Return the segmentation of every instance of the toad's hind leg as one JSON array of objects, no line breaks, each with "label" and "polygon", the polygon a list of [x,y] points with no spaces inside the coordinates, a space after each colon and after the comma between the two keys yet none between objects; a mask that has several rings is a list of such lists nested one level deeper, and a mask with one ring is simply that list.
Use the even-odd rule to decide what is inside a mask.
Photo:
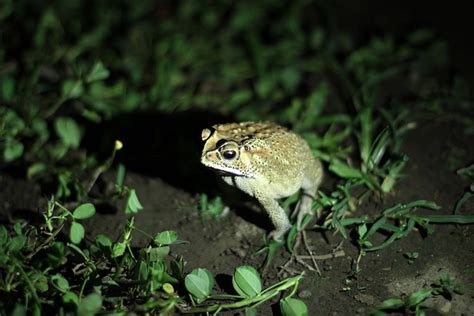
[{"label": "toad's hind leg", "polygon": [[308,164],[305,171],[304,176],[303,182],[301,187],[302,191],[301,197],[296,209],[297,215],[297,226],[298,230],[303,229],[302,224],[304,217],[308,214],[312,214],[312,206],[313,202],[316,197],[317,191],[322,181],[323,175],[323,171],[321,162],[319,160],[313,159],[311,163]]}]

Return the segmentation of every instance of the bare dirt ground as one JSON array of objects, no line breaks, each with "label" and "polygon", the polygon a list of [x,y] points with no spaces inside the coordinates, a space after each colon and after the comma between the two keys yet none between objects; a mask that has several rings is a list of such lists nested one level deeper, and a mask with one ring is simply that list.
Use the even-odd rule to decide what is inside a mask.
[{"label": "bare dirt ground", "polygon": [[[125,184],[136,189],[144,208],[136,217],[137,227],[153,235],[162,230],[177,230],[180,239],[189,241],[189,244],[175,246],[172,250],[173,255],[185,257],[187,273],[196,267],[206,267],[217,276],[218,287],[226,289],[234,268],[245,263],[260,267],[265,257],[254,254],[263,244],[262,235],[271,228],[264,215],[248,210],[234,210],[226,217],[216,221],[203,221],[197,213],[196,192],[219,192],[213,174],[199,165],[197,158],[200,150],[197,130],[203,127],[202,121],[194,115],[195,124],[177,134],[166,125],[167,118],[156,120],[144,118],[135,133],[122,133],[125,145],[124,151],[118,159],[130,165]],[[308,304],[311,315],[333,315],[366,314],[385,299],[396,296],[402,297],[431,284],[446,272],[467,288],[466,293],[449,301],[441,297],[426,302],[430,307],[428,314],[474,315],[474,226],[437,225],[433,234],[426,235],[414,230],[408,237],[397,241],[383,250],[368,254],[361,261],[361,271],[348,285],[347,281],[358,248],[339,234],[307,231],[308,245],[316,255],[327,255],[339,245],[343,255],[333,259],[317,260],[322,276],[307,270],[297,295]],[[405,177],[397,184],[394,193],[386,197],[374,199],[359,207],[355,215],[381,212],[385,207],[418,199],[433,200],[441,206],[440,214],[450,214],[455,203],[469,183],[453,172],[452,165],[462,167],[473,161],[474,147],[472,141],[453,120],[437,119],[421,123],[406,136],[404,148],[410,159],[404,170]],[[12,175],[0,175],[0,210],[3,218],[30,217],[37,216],[46,196],[37,185]],[[87,237],[91,238],[100,233],[117,238],[127,220],[119,206],[98,207],[98,214],[87,222]],[[279,269],[289,258],[289,254],[282,249],[264,278],[265,285],[269,285],[290,274]],[[278,304],[267,304],[259,309],[259,315],[278,315]],[[100,183],[105,186],[113,184],[114,176],[111,172],[102,177]],[[474,212],[474,200],[470,200],[461,211],[464,215]],[[411,263],[402,255],[408,252],[419,252],[419,257]],[[295,263],[289,266],[289,270],[304,271],[305,267]],[[330,180],[321,187],[323,191],[331,191]],[[144,242],[137,233],[135,241],[137,245]],[[127,123],[119,123],[117,130],[122,130]],[[147,135],[139,140],[129,135]],[[155,137],[157,141],[147,145]],[[299,250],[304,254],[304,247]]]}]

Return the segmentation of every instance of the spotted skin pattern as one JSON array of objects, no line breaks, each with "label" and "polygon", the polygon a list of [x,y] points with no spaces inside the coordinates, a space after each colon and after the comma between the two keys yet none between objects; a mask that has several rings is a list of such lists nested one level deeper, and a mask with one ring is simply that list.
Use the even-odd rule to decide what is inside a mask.
[{"label": "spotted skin pattern", "polygon": [[275,227],[271,234],[272,239],[280,241],[291,226],[288,216],[278,203],[278,199],[290,196],[301,189],[303,193],[297,207],[297,219],[298,229],[301,229],[301,223],[304,216],[311,213],[311,206],[323,176],[323,170],[320,161],[315,158],[305,140],[298,135],[272,122],[244,122],[213,125],[212,129],[205,129],[201,132],[204,145],[201,157],[202,164],[218,172],[226,183],[239,189],[256,198],[266,211]]}]

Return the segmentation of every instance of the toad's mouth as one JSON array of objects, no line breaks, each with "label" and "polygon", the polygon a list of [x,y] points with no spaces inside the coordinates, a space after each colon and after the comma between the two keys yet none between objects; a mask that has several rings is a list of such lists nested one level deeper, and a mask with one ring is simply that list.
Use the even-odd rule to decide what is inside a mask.
[{"label": "toad's mouth", "polygon": [[206,161],[207,160],[202,160],[202,164],[207,167],[213,170],[222,176],[246,176],[242,172],[236,169],[221,165],[212,164]]}]

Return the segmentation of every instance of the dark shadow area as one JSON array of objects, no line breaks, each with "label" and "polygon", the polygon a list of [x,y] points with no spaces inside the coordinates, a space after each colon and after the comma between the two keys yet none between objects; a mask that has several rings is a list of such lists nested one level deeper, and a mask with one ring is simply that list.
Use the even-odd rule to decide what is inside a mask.
[{"label": "dark shadow area", "polygon": [[223,274],[217,274],[215,277],[216,282],[220,289],[221,289],[227,294],[237,294],[233,287],[232,282],[232,277],[231,275]]},{"label": "dark shadow area", "polygon": [[97,125],[88,126],[83,143],[87,150],[98,154],[101,160],[105,160],[110,156],[115,140],[119,140],[123,143],[123,147],[117,154],[115,162],[124,164],[128,170],[134,171],[152,177],[158,177],[172,185],[192,193],[204,192],[215,195],[216,189],[216,183],[214,173],[203,166],[200,162],[200,157],[202,149],[201,130],[218,123],[229,122],[233,119],[206,112],[196,111],[188,111],[175,113],[145,112],[123,115]]},{"label": "dark shadow area", "polygon": [[394,34],[399,39],[405,38],[413,31],[421,28],[434,30],[435,34],[446,40],[451,49],[449,50],[455,71],[459,73],[469,81],[471,86],[474,86],[474,65],[471,61],[474,50],[474,42],[469,40],[472,36],[474,28],[474,21],[471,16],[474,11],[474,1],[456,1],[452,3],[425,1],[408,1],[384,2],[372,0],[342,1],[338,0],[323,4],[330,30],[335,33],[342,31],[349,31],[354,39],[365,41],[376,35]]}]

